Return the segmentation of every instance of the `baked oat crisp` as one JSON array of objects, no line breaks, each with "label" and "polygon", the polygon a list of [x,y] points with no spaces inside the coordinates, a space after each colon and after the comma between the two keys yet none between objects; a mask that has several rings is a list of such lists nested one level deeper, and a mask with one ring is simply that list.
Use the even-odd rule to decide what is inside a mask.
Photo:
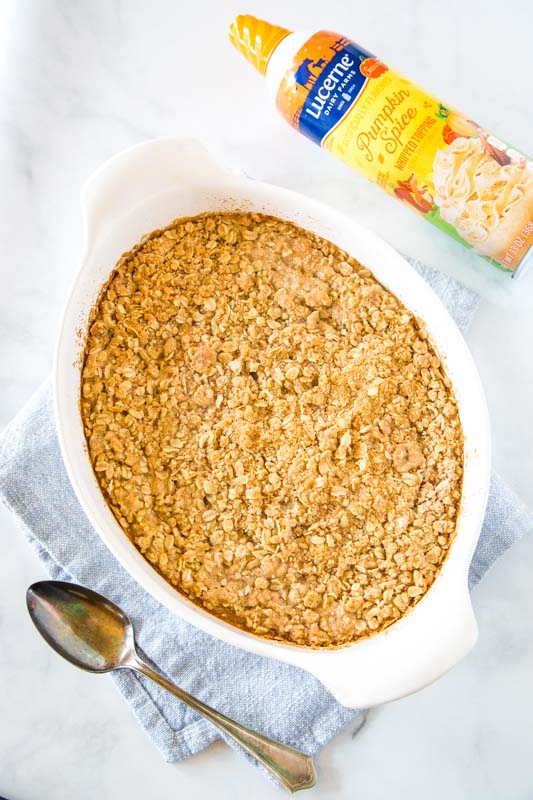
[{"label": "baked oat crisp", "polygon": [[101,490],[123,530],[144,556],[180,592],[206,610],[254,634],[310,647],[341,646],[383,630],[414,606],[431,586],[453,540],[462,489],[463,443],[458,411],[450,383],[421,323],[359,263],[332,244],[286,221],[250,213],[205,215],[177,222],[151,235],[121,259],[92,312],[82,372],[81,410],[91,459]]}]

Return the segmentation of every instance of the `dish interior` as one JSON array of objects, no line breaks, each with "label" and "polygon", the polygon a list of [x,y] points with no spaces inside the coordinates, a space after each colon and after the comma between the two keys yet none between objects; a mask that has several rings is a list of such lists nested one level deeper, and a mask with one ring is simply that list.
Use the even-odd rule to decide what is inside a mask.
[{"label": "dish interior", "polygon": [[350,644],[386,629],[413,608],[431,587],[453,542],[461,496],[463,464],[463,438],[457,405],[449,379],[424,325],[375,279],[368,269],[332,243],[279,218],[245,213],[205,215],[179,220],[149,236],[122,257],[92,311],[82,370],[81,409],[92,463],[100,488],[122,529],[150,563],[185,596],[209,612],[256,635],[310,647],[334,647]]}]

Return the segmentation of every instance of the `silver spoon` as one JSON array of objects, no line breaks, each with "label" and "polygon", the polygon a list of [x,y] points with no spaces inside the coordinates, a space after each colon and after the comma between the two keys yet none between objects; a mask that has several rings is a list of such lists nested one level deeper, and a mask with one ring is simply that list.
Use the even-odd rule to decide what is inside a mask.
[{"label": "silver spoon", "polygon": [[119,669],[132,669],[150,678],[176,696],[232,739],[261,763],[291,792],[312,787],[317,780],[312,758],[297,750],[261,735],[218,712],[179,688],[141,659],[136,650],[132,623],[122,610],[103,596],[82,586],[56,581],[41,581],[30,586],[26,596],[28,611],[37,629],[52,648],[72,664],[88,672],[104,673]]}]

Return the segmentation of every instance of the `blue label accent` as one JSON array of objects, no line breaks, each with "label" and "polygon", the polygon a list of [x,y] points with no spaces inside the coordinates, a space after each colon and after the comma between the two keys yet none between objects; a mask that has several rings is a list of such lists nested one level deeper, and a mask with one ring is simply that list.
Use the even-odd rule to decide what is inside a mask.
[{"label": "blue label accent", "polygon": [[[298,127],[301,132],[319,145],[327,134],[336,126],[355,102],[369,79],[362,74],[359,68],[362,61],[373,56],[347,39],[340,39],[336,42],[335,53],[332,59],[323,64],[324,59],[313,63],[311,59],[305,59],[295,73],[295,82],[309,91],[298,120]],[[323,67],[318,77],[312,71],[318,67]]]}]

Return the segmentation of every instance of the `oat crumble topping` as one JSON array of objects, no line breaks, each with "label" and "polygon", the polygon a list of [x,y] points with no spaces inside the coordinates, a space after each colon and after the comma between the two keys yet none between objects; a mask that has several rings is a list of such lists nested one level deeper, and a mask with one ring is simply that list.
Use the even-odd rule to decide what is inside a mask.
[{"label": "oat crumble topping", "polygon": [[124,254],[92,312],[82,372],[81,409],[91,461],[104,496],[125,533],[164,578],[200,607],[254,634],[310,647],[332,647],[354,642],[384,629],[413,607],[431,586],[453,540],[462,489],[463,441],[458,411],[450,383],[421,323],[358,262],[329,242],[278,218],[248,213],[204,215],[176,222],[147,236],[131,253]]}]

